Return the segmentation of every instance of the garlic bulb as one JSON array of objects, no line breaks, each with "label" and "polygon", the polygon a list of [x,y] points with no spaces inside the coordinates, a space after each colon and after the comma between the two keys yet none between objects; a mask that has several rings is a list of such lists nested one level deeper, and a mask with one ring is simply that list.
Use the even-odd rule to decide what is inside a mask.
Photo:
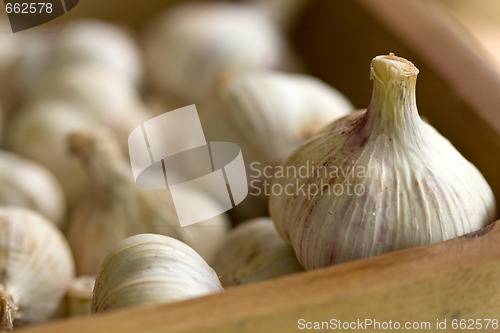
[{"label": "garlic bulb", "polygon": [[63,26],[60,31],[56,36],[48,67],[50,71],[59,69],[63,67],[70,67],[83,65],[91,65],[97,67],[103,71],[110,72],[130,83],[138,83],[142,72],[142,62],[138,46],[128,31],[119,25],[95,19],[79,19]]},{"label": "garlic bulb", "polygon": [[256,218],[242,223],[235,228],[231,232],[226,238],[225,242],[221,245],[214,261],[213,267],[220,276],[221,282],[224,287],[261,281],[288,274],[303,271],[303,269],[299,263],[292,248],[282,240],[270,218]]},{"label": "garlic bulb", "polygon": [[73,260],[67,243],[60,231],[49,221],[45,217],[26,208],[6,207],[0,207],[0,273],[0,326],[0,330],[9,330],[18,325],[39,322],[49,319],[53,315],[73,278]]},{"label": "garlic bulb", "polygon": [[59,101],[65,101],[79,107],[85,115],[98,124],[109,128],[117,135],[121,145],[128,149],[126,145],[128,136],[133,129],[149,118],[147,110],[141,100],[138,92],[132,84],[121,77],[108,72],[95,65],[78,65],[55,70],[49,74],[35,93],[33,99],[38,100],[48,100],[55,99]]},{"label": "garlic bulb", "polygon": [[67,307],[67,311],[69,316],[73,316],[90,315],[91,311],[90,312],[92,296],[95,280],[95,276],[77,276],[71,283],[66,294]]},{"label": "garlic bulb", "polygon": [[[346,97],[332,87],[311,76],[299,74],[290,74],[265,70],[254,70],[252,71],[236,71],[225,75],[218,84],[214,98],[206,110],[201,110],[200,114],[207,138],[212,141],[230,141],[240,145],[243,154],[249,179],[249,196],[232,211],[236,221],[240,221],[259,216],[267,215],[267,198],[270,193],[270,186],[272,179],[272,168],[282,162],[286,156],[303,142],[315,134],[326,124],[351,112],[354,108]],[[188,161],[186,169],[197,164]]]},{"label": "garlic bulb", "polygon": [[480,229],[494,220],[496,212],[494,194],[480,172],[431,126],[420,119],[416,108],[415,89],[418,69],[408,60],[391,55],[374,57],[371,64],[371,77],[373,81],[372,100],[367,110],[354,113],[334,122],[291,154],[283,164],[281,173],[276,173],[270,203],[271,215],[281,236],[292,245],[301,264],[308,270],[350,260],[372,256],[394,250],[433,243],[449,239]]},{"label": "garlic bulb", "polygon": [[9,148],[21,154],[29,157],[45,165],[56,175],[64,189],[70,204],[74,204],[87,189],[88,181],[80,164],[76,163],[74,157],[68,155],[65,137],[71,131],[99,126],[105,126],[112,130],[117,136],[123,149],[127,148],[127,139],[131,130],[142,123],[149,116],[134,87],[118,77],[100,70],[96,67],[82,66],[64,69],[54,72],[45,79],[43,87],[39,87],[27,106],[14,118],[8,136]]},{"label": "garlic bulb", "polygon": [[66,200],[61,186],[53,174],[43,166],[36,162],[10,152],[0,150],[0,205],[10,205],[26,207],[39,212],[60,227],[62,227],[65,217],[66,209]]},{"label": "garlic bulb", "polygon": [[290,58],[284,38],[276,27],[255,5],[218,2],[210,3],[183,4],[170,8],[156,19],[146,32],[144,45],[146,65],[153,84],[165,95],[181,100],[181,104],[199,103],[206,97],[221,72],[229,69],[244,68],[286,68]]},{"label": "garlic bulb", "polygon": [[121,308],[141,306],[172,302],[213,293],[221,292],[223,289],[215,272],[195,251],[185,244],[170,237],[153,234],[140,234],[128,238],[120,242],[116,247],[105,259],[96,280],[91,307],[92,314]]},{"label": "garlic bulb", "polygon": [[[82,161],[90,178],[91,192],[76,205],[69,219],[67,236],[74,254],[78,274],[87,275],[96,275],[104,257],[120,240],[135,234],[149,232],[168,235],[183,241],[195,248],[202,250],[201,255],[209,257],[213,254],[216,240],[223,236],[229,227],[229,220],[222,214],[209,220],[186,227],[180,227],[173,202],[167,190],[152,190],[141,188],[134,183],[129,164],[125,162],[121,152],[111,133],[101,130],[72,133],[69,137],[70,150]],[[208,199],[206,204],[217,204]]]},{"label": "garlic bulb", "polygon": [[94,127],[96,123],[84,115],[86,114],[76,106],[65,102],[52,100],[41,102],[26,106],[13,120],[7,133],[7,141],[9,149],[36,161],[48,168],[58,179],[66,195],[69,204],[75,203],[86,190],[88,186],[88,178],[80,164],[74,157],[68,154],[65,138],[70,132]]},{"label": "garlic bulb", "polygon": [[281,163],[286,156],[306,140],[315,134],[327,123],[346,115],[354,110],[352,104],[338,91],[317,79],[308,75],[283,73],[263,70],[239,71],[227,74],[217,87],[216,96],[210,108],[201,114],[207,136],[211,141],[224,140],[237,143],[243,151],[247,166],[253,162],[260,162],[259,169],[269,165],[273,166]]}]

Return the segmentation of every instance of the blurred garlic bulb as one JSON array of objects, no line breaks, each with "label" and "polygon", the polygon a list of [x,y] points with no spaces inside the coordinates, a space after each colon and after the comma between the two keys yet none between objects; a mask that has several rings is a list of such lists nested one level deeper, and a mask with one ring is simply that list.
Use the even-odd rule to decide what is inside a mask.
[{"label": "blurred garlic bulb", "polygon": [[92,296],[95,280],[95,276],[77,276],[71,283],[66,294],[67,307],[67,311],[69,316],[73,316],[90,315],[91,311],[90,312]]},{"label": "blurred garlic bulb", "polygon": [[47,320],[53,315],[73,278],[73,261],[69,247],[64,237],[54,225],[44,217],[26,208],[6,207],[0,207],[0,273],[0,326],[0,330],[10,330],[15,326]]},{"label": "blurred garlic bulb", "polygon": [[21,50],[13,65],[9,69],[8,73],[9,77],[10,92],[9,101],[9,115],[13,115],[17,111],[20,106],[24,105],[27,100],[29,100],[34,92],[40,85],[43,81],[47,73],[47,65],[54,42],[55,31],[35,30],[23,36],[21,40]]},{"label": "blurred garlic bulb", "polygon": [[[372,256],[399,249],[433,243],[456,237],[479,229],[493,221],[496,215],[495,200],[492,191],[480,172],[431,126],[420,119],[416,108],[415,89],[418,69],[408,60],[391,55],[374,57],[371,64],[371,77],[373,81],[372,100],[367,110],[354,113],[334,122],[291,154],[282,165],[283,170],[293,170],[275,177],[273,186],[282,192],[271,195],[270,202],[271,215],[281,236],[292,245],[301,264],[308,270],[350,260]],[[305,168],[307,175],[293,175],[300,168]]]},{"label": "blurred garlic bulb", "polygon": [[37,211],[61,228],[65,219],[66,207],[66,201],[63,190],[55,177],[50,171],[40,164],[16,154],[6,151],[0,151],[0,205],[9,205],[25,207]]},{"label": "blurred garlic bulb", "polygon": [[241,147],[247,169],[249,180],[249,196],[231,212],[237,222],[251,218],[268,215],[267,208],[267,198],[270,193],[270,187],[274,167],[283,161],[290,152],[319,131],[324,125],[353,111],[354,107],[340,92],[313,77],[300,74],[290,74],[265,70],[255,70],[251,71],[237,71],[225,74],[220,81],[210,106],[200,114],[207,138],[211,141],[232,141]]},{"label": "blurred garlic bulb", "polygon": [[223,78],[217,88],[216,96],[209,110],[201,113],[202,119],[207,137],[211,140],[223,140],[238,143],[244,154],[245,162],[248,166],[253,162],[260,162],[259,168],[277,165],[292,151],[305,141],[314,135],[327,123],[337,119],[351,112],[354,108],[348,100],[338,91],[317,79],[310,76],[299,74],[291,74],[262,70],[254,71],[240,71],[228,74]]},{"label": "blurred garlic bulb", "polygon": [[124,27],[111,23],[95,19],[79,19],[64,25],[56,36],[48,67],[51,71],[66,67],[71,67],[83,65],[91,65],[97,67],[103,71],[110,72],[131,83],[138,83],[142,73],[142,66],[140,52],[138,46],[129,32]]},{"label": "blurred garlic bulb", "polygon": [[120,242],[116,247],[105,259],[96,280],[91,307],[92,314],[123,308],[142,306],[173,302],[224,291],[215,272],[195,251],[185,244],[170,237],[153,234],[140,234],[128,238]]},{"label": "blurred garlic bulb", "polygon": [[74,157],[68,154],[65,138],[72,131],[95,127],[95,122],[88,118],[83,111],[76,106],[65,102],[52,100],[41,102],[26,106],[13,120],[8,130],[7,137],[8,148],[13,151],[37,161],[49,169],[59,181],[66,195],[69,204],[74,204],[86,190],[88,186],[88,178],[80,164]]},{"label": "blurred garlic bulb", "polygon": [[[90,178],[91,192],[76,205],[70,217],[67,236],[74,254],[78,274],[92,275],[97,273],[104,257],[119,241],[131,235],[149,232],[167,235],[182,240],[194,248],[199,249],[202,256],[212,257],[216,241],[224,235],[229,227],[229,222],[223,214],[209,220],[186,227],[180,226],[172,199],[167,190],[152,190],[141,188],[134,183],[132,173],[111,133],[102,130],[72,133],[68,141],[71,152],[81,160]],[[207,204],[217,204],[207,199]]]},{"label": "blurred garlic bulb", "polygon": [[218,77],[224,70],[254,68],[287,68],[290,58],[284,38],[265,14],[255,5],[219,2],[217,3],[202,3],[182,4],[170,8],[159,16],[151,25],[144,36],[145,60],[153,85],[167,96],[177,98],[181,104],[199,103],[206,97]]},{"label": "blurred garlic bulb", "polygon": [[129,133],[149,117],[146,107],[142,102],[136,88],[121,77],[105,71],[97,66],[87,65],[81,65],[59,69],[48,74],[46,78],[35,94],[34,99],[43,100],[55,99],[61,101],[65,101],[79,107],[85,115],[98,124],[109,128],[116,134],[122,147],[126,147]]},{"label": "blurred garlic bulb", "polygon": [[213,267],[218,274],[224,287],[261,281],[285,275],[303,271],[303,269],[298,261],[292,248],[282,240],[270,218],[256,218],[242,223],[232,230],[220,247],[214,262]]}]

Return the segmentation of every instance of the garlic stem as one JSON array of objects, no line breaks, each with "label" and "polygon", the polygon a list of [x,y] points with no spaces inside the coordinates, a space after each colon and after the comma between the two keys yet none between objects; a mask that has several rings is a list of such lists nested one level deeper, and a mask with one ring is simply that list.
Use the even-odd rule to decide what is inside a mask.
[{"label": "garlic stem", "polygon": [[380,131],[388,131],[388,134],[396,138],[401,135],[406,136],[420,133],[420,119],[416,105],[416,96],[415,92],[417,75],[419,71],[411,62],[403,58],[398,57],[391,53],[389,56],[379,56],[374,58],[371,64],[371,78],[373,81],[373,87],[372,98],[366,114],[366,127],[370,133],[380,134]]},{"label": "garlic stem", "polygon": [[83,132],[73,133],[68,136],[68,143],[70,152],[79,158],[91,176],[91,180],[100,188],[104,188],[115,189],[117,184],[128,183],[130,176],[130,172],[126,169],[126,165],[123,161],[123,157],[119,147],[114,140],[106,140],[98,139],[102,136],[96,136],[94,132]]},{"label": "garlic stem", "polygon": [[14,326],[14,318],[17,308],[15,305],[11,295],[4,290],[0,289],[0,331],[12,330]]},{"label": "garlic stem", "polygon": [[88,276],[80,276],[74,279],[70,286],[66,295],[68,303],[68,312],[70,316],[90,315],[90,305],[92,297],[92,293],[95,281],[95,276]]}]

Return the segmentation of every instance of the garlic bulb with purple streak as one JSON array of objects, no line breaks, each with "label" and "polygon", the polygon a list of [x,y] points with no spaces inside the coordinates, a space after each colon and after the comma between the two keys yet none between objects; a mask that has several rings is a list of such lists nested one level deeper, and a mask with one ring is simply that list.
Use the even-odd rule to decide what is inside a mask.
[{"label": "garlic bulb with purple streak", "polygon": [[434,128],[420,119],[416,106],[415,89],[418,70],[411,62],[391,54],[374,58],[371,64],[371,77],[373,81],[372,100],[367,110],[356,112],[336,121],[292,153],[283,164],[286,170],[308,168],[307,176],[299,177],[291,172],[274,178],[273,187],[287,189],[287,193],[272,195],[270,199],[270,213],[282,237],[292,245],[299,260],[306,269],[312,269],[350,260],[372,256],[399,249],[447,240],[484,227],[496,217],[495,199],[491,189],[479,171],[468,161]]}]

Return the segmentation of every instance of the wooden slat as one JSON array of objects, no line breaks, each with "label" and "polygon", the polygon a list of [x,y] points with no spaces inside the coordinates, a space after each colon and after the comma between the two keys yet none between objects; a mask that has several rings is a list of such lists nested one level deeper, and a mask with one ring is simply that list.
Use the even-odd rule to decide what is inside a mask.
[{"label": "wooden slat", "polygon": [[[106,333],[110,332],[175,333],[215,332],[220,333],[290,332],[297,331],[299,318],[310,322],[331,320],[352,321],[369,319],[385,322],[428,322],[436,332],[436,320],[447,321],[448,329],[441,332],[460,332],[451,327],[452,319],[500,319],[500,285],[497,278],[500,273],[500,221],[481,235],[474,235],[428,246],[398,251],[365,260],[361,260],[301,274],[297,274],[258,284],[236,287],[220,294],[173,304],[119,311],[109,314],[40,325],[18,330],[25,333],[66,332],[81,333],[85,332]],[[380,332],[374,329],[360,330],[360,332]],[[480,332],[492,332],[498,330],[484,329]]]}]

